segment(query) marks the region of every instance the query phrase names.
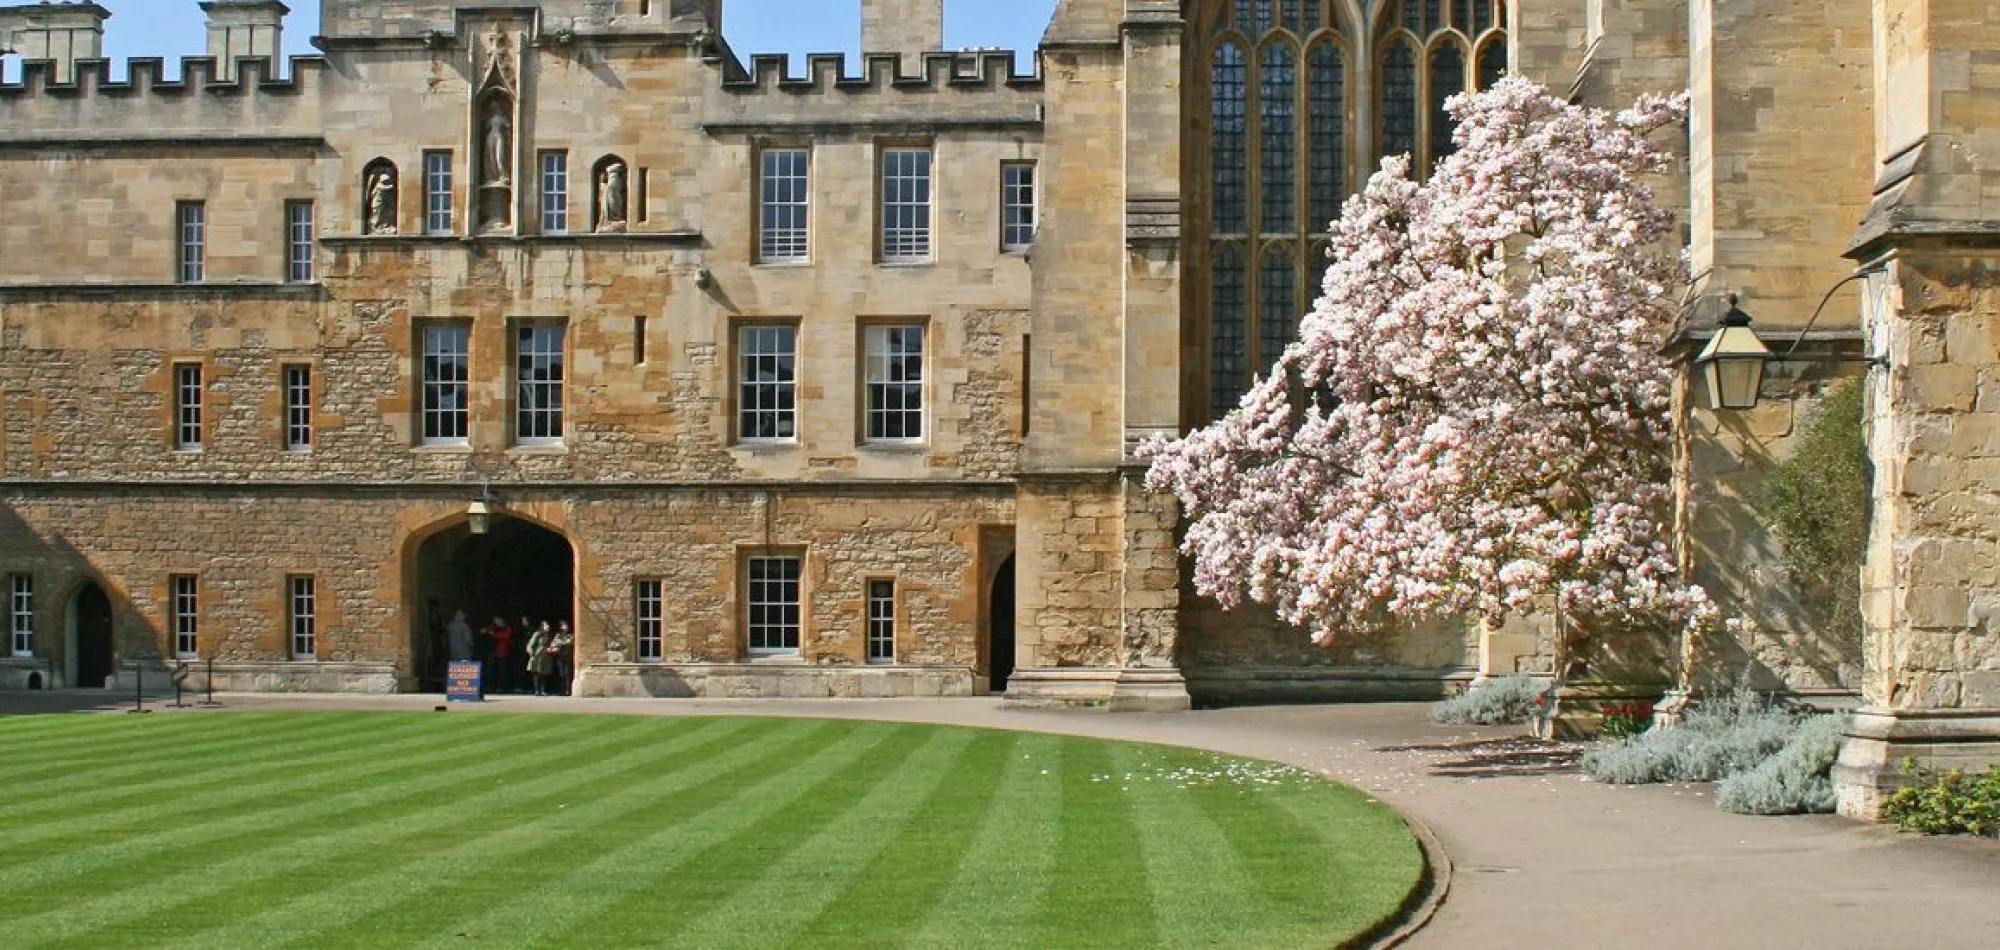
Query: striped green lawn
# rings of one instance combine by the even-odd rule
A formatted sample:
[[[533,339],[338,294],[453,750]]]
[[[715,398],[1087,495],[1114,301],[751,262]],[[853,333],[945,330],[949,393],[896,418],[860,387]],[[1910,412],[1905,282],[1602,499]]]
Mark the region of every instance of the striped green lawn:
[[[1391,914],[1420,878],[1419,848],[1391,811],[1355,792],[1284,767],[1164,747],[969,729],[820,720],[347,713],[154,716],[74,715],[0,719],[0,944],[6,947],[643,946],[702,947],[1327,947]]]

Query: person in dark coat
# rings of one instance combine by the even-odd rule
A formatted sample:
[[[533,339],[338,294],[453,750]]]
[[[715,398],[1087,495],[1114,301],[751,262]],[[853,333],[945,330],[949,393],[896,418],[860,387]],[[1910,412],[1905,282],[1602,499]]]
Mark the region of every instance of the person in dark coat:
[[[528,669],[534,681],[534,696],[547,696],[557,670],[556,656],[550,650],[555,640],[555,633],[547,622],[543,622],[528,640],[526,650]]]

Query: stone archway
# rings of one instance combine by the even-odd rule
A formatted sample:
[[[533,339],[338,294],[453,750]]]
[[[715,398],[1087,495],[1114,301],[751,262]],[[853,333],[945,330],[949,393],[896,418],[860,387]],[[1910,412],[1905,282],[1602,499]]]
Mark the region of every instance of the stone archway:
[[[1015,557],[1010,553],[995,573],[989,587],[988,619],[989,690],[994,693],[1004,693],[1015,666],[1016,650],[1015,617]]]
[[[65,670],[69,685],[76,688],[102,688],[115,671],[114,614],[111,598],[96,582],[85,582],[71,594],[67,612]]]
[[[525,682],[519,656],[529,631],[520,629],[523,617],[534,623],[577,622],[576,548],[565,535],[538,522],[495,515],[486,534],[474,534],[469,523],[462,520],[413,541],[407,547],[405,610],[409,650],[404,680],[419,691],[441,691],[449,653],[445,630],[455,611],[464,611],[469,625],[477,631],[499,616],[518,631],[503,662],[497,655],[489,665],[488,691],[501,691]]]

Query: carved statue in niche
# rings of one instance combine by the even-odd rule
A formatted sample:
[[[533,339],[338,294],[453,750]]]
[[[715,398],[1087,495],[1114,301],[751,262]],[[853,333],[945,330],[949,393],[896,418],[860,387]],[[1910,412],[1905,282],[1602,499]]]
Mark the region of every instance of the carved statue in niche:
[[[394,172],[387,168],[378,168],[369,175],[366,187],[367,233],[374,235],[395,235],[398,230],[396,219],[396,184]]]
[[[491,110],[485,124],[485,185],[505,185],[510,183],[511,123],[507,113],[507,104],[505,98],[496,96],[492,100]]]
[[[615,161],[608,164],[602,171],[599,186],[599,198],[600,202],[597,231],[622,231],[626,224],[628,199],[625,167],[623,163]]]

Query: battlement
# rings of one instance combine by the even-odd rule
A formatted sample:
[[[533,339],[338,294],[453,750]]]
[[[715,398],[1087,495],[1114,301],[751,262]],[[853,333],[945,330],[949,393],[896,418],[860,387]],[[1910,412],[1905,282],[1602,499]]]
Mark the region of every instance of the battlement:
[[[47,60],[24,61],[19,82],[0,82],[0,138],[87,136],[92,137],[143,136],[159,133],[206,132],[317,133],[318,92],[327,64],[318,56],[292,58],[288,76],[277,77],[272,61],[261,56],[237,59],[234,74],[226,77],[215,57],[183,57],[179,79],[167,79],[164,58],[142,57],[128,60],[126,79],[113,81],[110,59],[77,60],[70,82],[58,81],[54,62]]]
[[[862,73],[853,76],[846,71],[847,57],[839,53],[808,55],[804,77],[792,76],[788,54],[754,54],[747,70],[731,64],[723,84],[724,91],[741,94],[775,92],[797,94],[825,93],[831,90],[847,93],[886,92],[932,92],[945,89],[964,90],[1010,89],[1039,91],[1045,84],[1040,57],[1036,55],[1034,72],[1014,72],[1015,53],[1007,50],[984,50],[968,52],[934,52],[923,54],[921,71],[905,72],[901,56],[893,53],[871,53],[861,56]]]
[[[72,82],[57,81],[53,60],[28,60],[23,62],[19,82],[0,81],[0,97],[46,94],[72,96],[97,93],[122,96],[141,94],[181,95],[191,92],[208,92],[219,95],[265,94],[295,95],[315,85],[326,61],[320,56],[292,57],[290,75],[277,77],[272,60],[264,57],[242,57],[235,77],[224,79],[220,64],[214,56],[182,57],[180,80],[166,80],[166,60],[161,57],[138,57],[127,60],[127,79],[113,81],[111,59],[78,60]]]

